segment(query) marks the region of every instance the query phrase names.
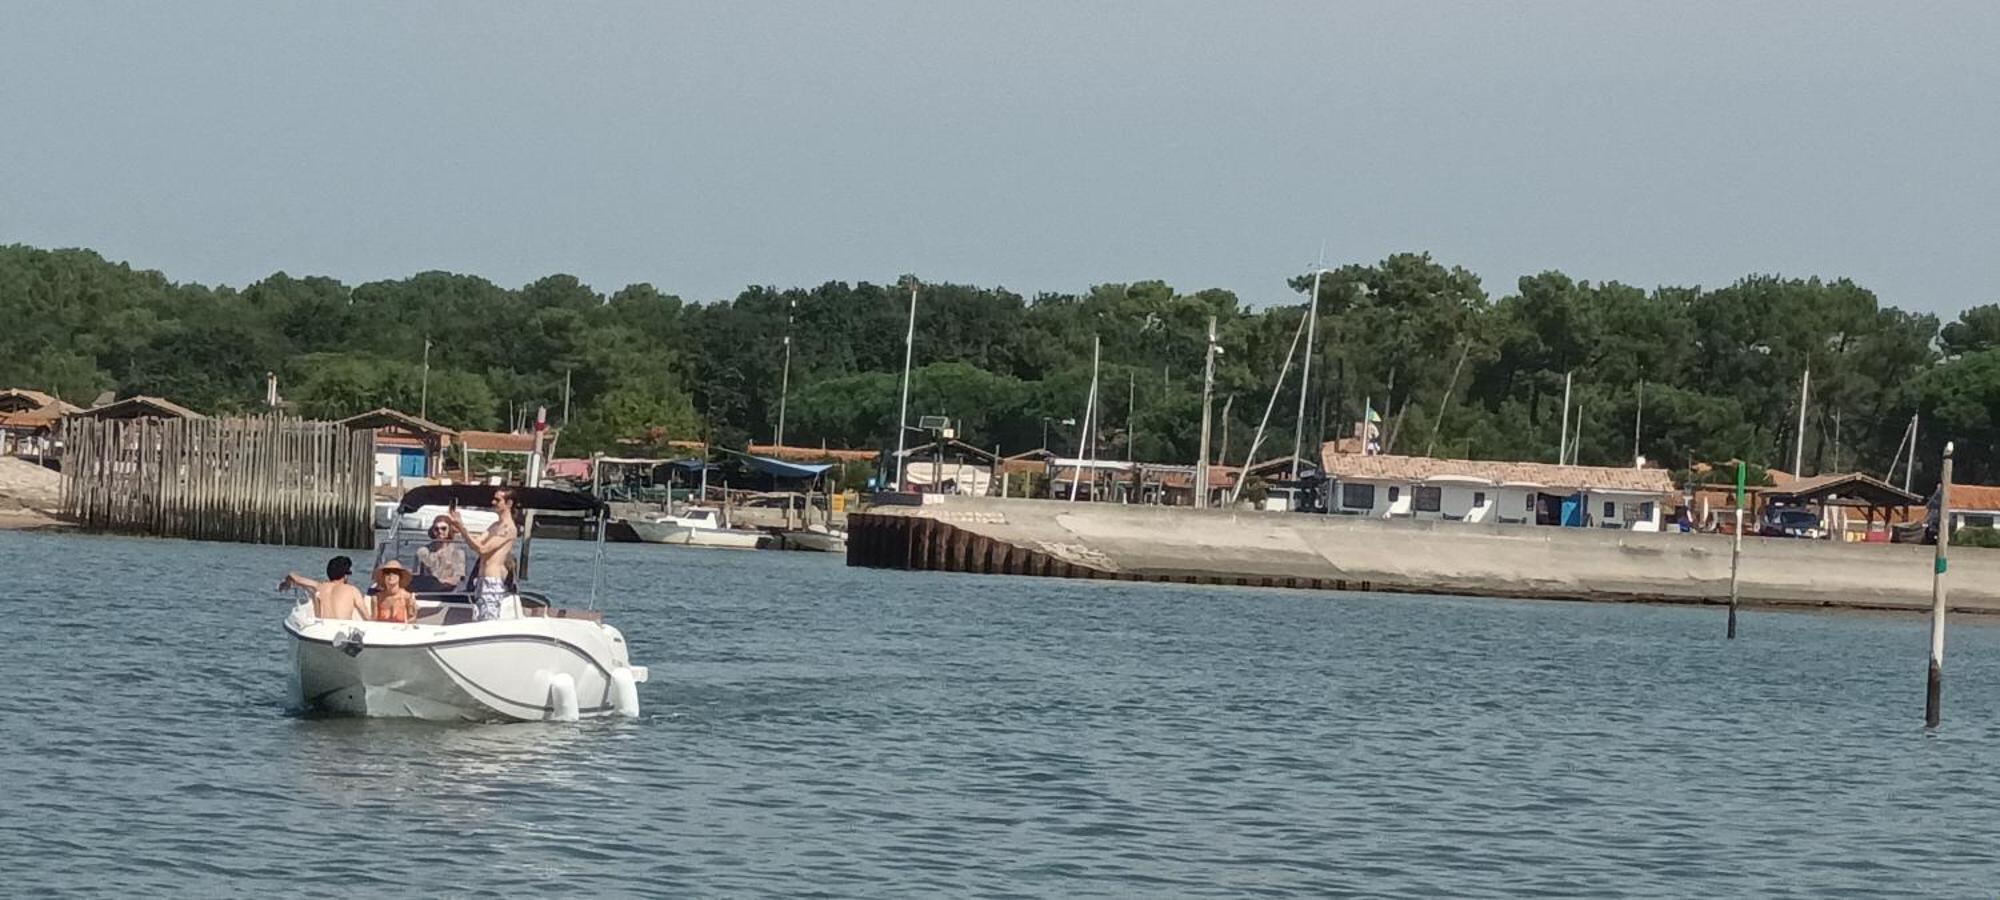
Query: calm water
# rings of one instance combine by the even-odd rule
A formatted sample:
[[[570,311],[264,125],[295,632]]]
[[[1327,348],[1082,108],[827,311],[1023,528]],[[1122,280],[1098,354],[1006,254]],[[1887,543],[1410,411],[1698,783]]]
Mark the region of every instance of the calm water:
[[[1922,618],[1753,613],[1736,644],[1723,642],[1720,610],[1343,595],[861,571],[815,555],[613,546],[608,611],[653,673],[642,721],[472,726],[293,718],[282,706],[287,649],[270,587],[285,569],[313,570],[326,554],[277,548],[0,533],[0,891],[187,895],[580,894],[904,896],[1587,895],[1988,895],[2000,886],[2000,628],[1962,620],[1951,636],[1945,730],[1921,733]],[[586,545],[543,542],[538,576],[583,576]]]

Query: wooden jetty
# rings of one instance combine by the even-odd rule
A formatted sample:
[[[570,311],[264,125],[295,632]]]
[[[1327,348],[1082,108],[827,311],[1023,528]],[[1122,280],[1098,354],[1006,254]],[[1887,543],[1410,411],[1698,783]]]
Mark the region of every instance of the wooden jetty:
[[[225,419],[72,419],[65,421],[61,513],[88,530],[205,540],[365,549],[373,546],[372,509],[373,432],[329,423],[269,416]]]

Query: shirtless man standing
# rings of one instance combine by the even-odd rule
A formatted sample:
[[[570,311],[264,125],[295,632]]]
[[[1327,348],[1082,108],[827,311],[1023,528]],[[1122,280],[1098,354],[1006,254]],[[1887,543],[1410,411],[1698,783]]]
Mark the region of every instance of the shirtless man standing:
[[[344,555],[331,558],[326,567],[327,581],[319,582],[304,578],[296,573],[289,574],[280,582],[279,591],[291,586],[303,588],[312,594],[314,613],[319,619],[370,619],[369,611],[360,591],[346,581],[352,570],[352,560]]]
[[[514,520],[514,501],[511,489],[502,488],[494,492],[493,503],[498,520],[482,535],[475,537],[466,529],[459,511],[454,507],[447,516],[452,528],[472,549],[478,558],[474,583],[476,609],[475,620],[481,621],[499,618],[505,594],[509,562],[518,533]]]

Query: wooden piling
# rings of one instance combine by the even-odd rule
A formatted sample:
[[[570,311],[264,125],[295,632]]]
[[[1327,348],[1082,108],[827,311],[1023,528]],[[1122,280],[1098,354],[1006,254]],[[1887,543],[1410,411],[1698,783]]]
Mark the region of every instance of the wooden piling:
[[[209,540],[366,549],[373,544],[372,501],[373,434],[330,423],[263,417],[225,420],[203,419],[71,420],[65,423],[62,513],[86,528],[102,531]]]

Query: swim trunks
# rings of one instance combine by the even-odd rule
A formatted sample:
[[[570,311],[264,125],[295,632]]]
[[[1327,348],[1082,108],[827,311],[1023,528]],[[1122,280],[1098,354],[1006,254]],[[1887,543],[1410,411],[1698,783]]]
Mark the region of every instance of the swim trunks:
[[[505,581],[500,578],[478,577],[475,581],[475,621],[500,619],[503,602],[506,594]]]

